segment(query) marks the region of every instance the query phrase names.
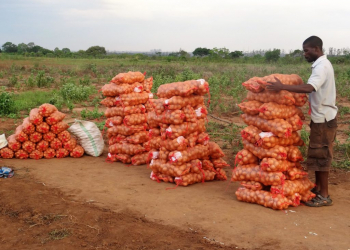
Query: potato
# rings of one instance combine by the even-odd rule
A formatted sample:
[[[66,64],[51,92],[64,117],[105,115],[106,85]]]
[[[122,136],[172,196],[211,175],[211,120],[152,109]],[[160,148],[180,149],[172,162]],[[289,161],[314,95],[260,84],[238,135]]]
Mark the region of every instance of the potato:
[[[78,145],[70,152],[70,156],[74,158],[79,158],[83,156],[84,155],[84,151],[83,147],[82,147],[79,145]]]
[[[13,151],[15,152],[21,149],[21,145],[23,145],[18,141],[16,140],[15,135],[12,135],[7,138],[8,143],[7,147]]]
[[[49,116],[56,111],[57,111],[57,109],[54,105],[46,103],[44,104],[42,104],[39,108],[39,114],[44,117],[48,117]]]
[[[10,159],[14,157],[14,153],[10,148],[6,147],[5,147],[1,149],[0,150],[0,156],[5,159]]]
[[[27,159],[29,157],[28,153],[24,150],[21,149],[15,152],[15,157],[18,159]]]
[[[66,115],[64,113],[57,111],[56,111],[54,112],[53,113],[49,115],[51,116],[45,118],[45,120],[48,125],[52,125],[56,124],[60,122],[64,119]]]
[[[30,158],[33,159],[39,160],[40,159],[43,157],[43,152],[38,150],[33,150],[29,155]]]
[[[36,125],[40,125],[43,121],[43,115],[42,117],[39,113],[39,109],[37,108],[35,108],[31,110],[29,116],[29,120],[32,124]]]

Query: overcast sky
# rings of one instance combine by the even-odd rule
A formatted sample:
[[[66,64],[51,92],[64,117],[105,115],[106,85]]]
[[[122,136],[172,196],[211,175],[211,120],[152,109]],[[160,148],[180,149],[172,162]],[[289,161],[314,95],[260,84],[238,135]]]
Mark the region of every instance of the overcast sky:
[[[72,50],[86,49],[95,45],[103,46],[110,51],[148,51],[154,49],[160,49],[164,51],[177,51],[181,48],[189,52],[198,47],[217,48],[227,47],[230,51],[239,50],[248,51],[262,49],[301,49],[302,42],[311,35],[317,35],[323,40],[325,48],[331,47],[340,48],[350,47],[350,0],[342,0],[229,0],[104,0],[0,0],[0,46],[8,41],[16,44],[33,42],[38,45],[50,49],[57,47],[61,49],[66,47]]]

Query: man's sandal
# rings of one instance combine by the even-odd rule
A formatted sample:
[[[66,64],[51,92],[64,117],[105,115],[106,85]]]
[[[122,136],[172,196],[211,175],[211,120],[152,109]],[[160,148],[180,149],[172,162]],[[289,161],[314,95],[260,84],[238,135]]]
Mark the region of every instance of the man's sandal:
[[[321,193],[315,189],[317,188],[315,186],[314,188],[310,190],[310,191],[316,195],[319,195]]]
[[[323,197],[322,195],[318,194],[317,193],[316,197],[309,201],[304,203],[307,206],[313,207],[317,207],[328,206],[333,205],[333,203],[329,196],[327,197]]]

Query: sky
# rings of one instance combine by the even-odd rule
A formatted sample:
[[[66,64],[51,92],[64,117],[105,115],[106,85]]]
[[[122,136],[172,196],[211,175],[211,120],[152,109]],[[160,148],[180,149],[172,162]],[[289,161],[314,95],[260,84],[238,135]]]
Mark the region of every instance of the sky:
[[[111,51],[149,51],[155,49],[163,51],[179,51],[180,48],[191,53],[197,47],[215,48],[226,48],[232,51],[238,50],[249,51],[261,49],[265,50],[277,48],[287,51],[301,49],[303,40],[312,35],[316,35],[323,39],[324,47],[350,48],[350,1],[346,0],[283,0],[142,0],[0,0],[0,46],[9,41],[16,44],[33,42],[47,49],[61,48],[69,48],[73,51],[85,50],[91,46],[100,45]]]

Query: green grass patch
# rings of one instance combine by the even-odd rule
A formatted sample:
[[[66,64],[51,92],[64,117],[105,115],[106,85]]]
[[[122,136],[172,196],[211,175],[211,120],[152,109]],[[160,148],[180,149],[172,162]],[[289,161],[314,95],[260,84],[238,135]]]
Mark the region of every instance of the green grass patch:
[[[52,98],[52,91],[28,91],[17,94],[14,95],[14,106],[17,111],[28,111],[28,112],[32,109],[38,107],[44,103],[49,103],[51,98]]]

